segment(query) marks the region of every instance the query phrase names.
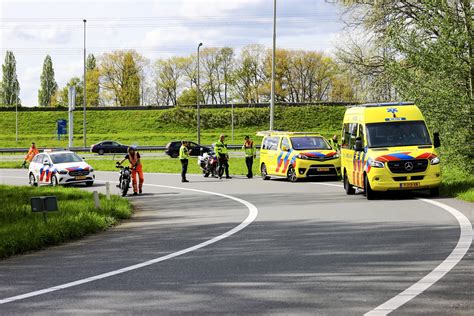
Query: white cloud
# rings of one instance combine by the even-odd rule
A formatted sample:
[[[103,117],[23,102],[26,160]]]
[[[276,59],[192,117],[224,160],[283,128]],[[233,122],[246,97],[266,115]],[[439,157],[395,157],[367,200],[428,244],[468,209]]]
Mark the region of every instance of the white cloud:
[[[82,76],[82,19],[87,17],[87,52],[96,55],[119,48],[133,48],[153,61],[158,58],[195,53],[198,42],[203,42],[205,47],[218,46],[231,46],[238,52],[240,47],[255,43],[261,43],[270,48],[272,29],[272,0],[140,0],[136,1],[116,0],[83,0],[69,1],[49,0],[39,1],[25,0],[0,0],[0,16],[2,24],[0,31],[1,54],[12,49],[17,59],[17,71],[20,83],[23,104],[35,105],[38,91],[43,60],[47,54],[51,55],[58,84],[62,88],[72,76]],[[322,1],[306,0],[278,1],[278,15],[282,17],[290,15],[298,17],[298,23],[279,18],[277,29],[277,46],[298,49],[315,49],[329,51],[334,47],[333,41],[341,31],[342,23],[332,22],[338,18],[335,6]],[[144,23],[147,27],[136,27]],[[47,25],[47,27],[34,27],[38,25]],[[11,21],[5,24],[3,19]]]

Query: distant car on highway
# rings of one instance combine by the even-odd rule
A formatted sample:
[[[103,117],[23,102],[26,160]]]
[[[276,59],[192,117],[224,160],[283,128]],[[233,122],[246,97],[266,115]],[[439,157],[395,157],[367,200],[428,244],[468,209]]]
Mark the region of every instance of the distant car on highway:
[[[93,145],[91,145],[91,152],[96,153],[100,154],[98,155],[102,155],[105,153],[127,153],[128,145],[124,145],[119,143],[119,142],[114,141],[106,140]]]
[[[179,150],[181,146],[181,141],[174,141],[172,142],[171,142],[166,145],[165,154],[166,154],[173,158],[177,158],[179,155]],[[201,150],[202,148],[202,153],[209,153],[211,150],[211,148],[205,147],[193,142],[189,142],[190,156],[194,156],[196,157],[200,155],[201,154]]]
[[[95,177],[93,168],[74,152],[68,151],[45,151],[45,152],[37,154],[30,163],[28,176],[30,185],[34,186],[41,185],[50,185],[55,186],[59,185],[83,183],[90,187],[94,184]]]

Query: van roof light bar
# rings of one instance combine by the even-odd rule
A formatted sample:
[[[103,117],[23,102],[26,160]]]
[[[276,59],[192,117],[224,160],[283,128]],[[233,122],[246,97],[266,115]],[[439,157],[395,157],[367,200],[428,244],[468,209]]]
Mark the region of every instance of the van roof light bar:
[[[280,131],[260,131],[256,133],[257,136],[261,136],[278,135],[309,135],[307,134],[316,135],[320,135],[320,133],[316,132],[310,132],[312,131],[304,132],[298,132]]]
[[[357,105],[354,106],[363,107],[376,107],[395,106],[404,106],[413,105],[416,103],[412,102],[403,102],[399,101],[401,102],[392,102],[374,103],[369,103]]]

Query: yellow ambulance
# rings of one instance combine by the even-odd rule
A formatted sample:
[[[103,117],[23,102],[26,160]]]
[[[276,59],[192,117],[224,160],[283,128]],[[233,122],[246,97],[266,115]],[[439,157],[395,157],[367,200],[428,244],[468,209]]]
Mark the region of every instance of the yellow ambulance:
[[[344,117],[341,144],[341,165],[344,187],[347,194],[355,194],[355,187],[363,189],[367,199],[373,199],[379,191],[400,190],[429,189],[432,196],[438,196],[441,180],[440,159],[436,150],[440,145],[439,135],[435,133],[432,141],[423,116],[420,110],[414,103],[406,102],[391,103],[365,104],[352,107],[346,110]]]
[[[260,152],[260,167],[262,178],[267,181],[271,176],[280,177],[284,177],[293,182],[295,182],[302,178],[313,177],[338,177],[340,174],[340,160],[339,155],[336,149],[332,148],[327,140],[317,133],[301,132],[278,132],[260,132],[256,135],[263,136]]]

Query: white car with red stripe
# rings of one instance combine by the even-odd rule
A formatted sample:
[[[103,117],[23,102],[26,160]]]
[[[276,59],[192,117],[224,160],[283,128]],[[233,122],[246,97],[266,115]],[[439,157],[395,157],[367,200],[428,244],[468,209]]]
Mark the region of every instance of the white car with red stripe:
[[[36,155],[31,162],[29,168],[29,183],[34,186],[41,185],[51,185],[53,186],[71,184],[83,183],[90,187],[94,184],[95,177],[93,168],[74,152],[68,151],[57,151],[49,152],[45,151]]]

